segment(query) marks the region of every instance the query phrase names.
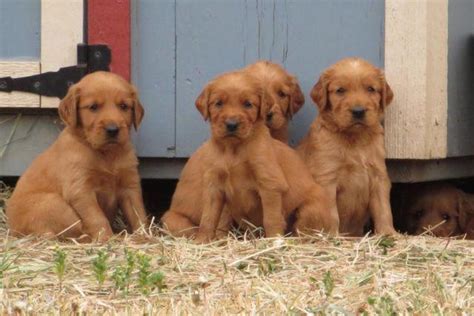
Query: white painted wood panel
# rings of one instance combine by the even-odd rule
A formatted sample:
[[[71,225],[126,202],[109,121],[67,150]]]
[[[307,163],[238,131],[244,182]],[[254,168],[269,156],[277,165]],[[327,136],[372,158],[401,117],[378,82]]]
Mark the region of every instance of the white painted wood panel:
[[[388,108],[385,121],[386,131],[386,143],[387,157],[397,159],[422,159],[445,158],[447,154],[447,119],[448,101],[447,97],[448,11],[448,0],[385,0],[385,70],[387,79],[395,95],[393,104]]]
[[[41,0],[41,72],[57,71],[62,67],[77,65],[77,44],[83,42],[83,0]],[[46,108],[57,107],[60,99],[51,97],[41,97],[41,107]]]

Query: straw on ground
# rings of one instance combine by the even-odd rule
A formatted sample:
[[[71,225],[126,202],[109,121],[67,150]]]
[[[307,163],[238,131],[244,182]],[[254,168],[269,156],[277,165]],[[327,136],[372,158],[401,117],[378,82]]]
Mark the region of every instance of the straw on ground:
[[[0,224],[0,313],[60,313],[81,312],[94,313],[213,314],[256,313],[279,314],[359,313],[391,315],[406,312],[424,314],[474,314],[474,245],[473,241],[442,239],[427,237],[401,237],[394,240],[383,237],[368,237],[356,239],[319,236],[299,238],[255,239],[246,235],[228,238],[208,245],[197,245],[184,239],[176,239],[164,234],[156,228],[143,230],[133,235],[120,234],[104,245],[92,244],[60,243],[56,241],[31,238],[14,238],[9,235],[3,218]]]

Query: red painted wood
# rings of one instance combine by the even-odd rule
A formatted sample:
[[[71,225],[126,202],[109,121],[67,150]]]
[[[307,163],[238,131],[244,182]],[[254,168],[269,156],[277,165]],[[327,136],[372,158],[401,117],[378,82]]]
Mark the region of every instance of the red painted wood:
[[[106,44],[111,48],[112,56],[111,71],[122,76],[127,80],[130,80],[131,64],[131,29],[130,0],[88,0],[87,6],[88,32],[88,44]]]

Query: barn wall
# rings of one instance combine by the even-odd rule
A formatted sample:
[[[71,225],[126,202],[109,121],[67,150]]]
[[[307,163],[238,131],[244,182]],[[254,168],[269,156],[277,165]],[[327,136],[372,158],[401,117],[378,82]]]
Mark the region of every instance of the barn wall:
[[[53,115],[49,116],[45,115],[24,115],[17,114],[13,115],[0,115],[0,176],[16,176],[22,174],[27,167],[36,156],[46,149],[49,145],[53,143],[62,127],[57,116]]]
[[[307,131],[317,112],[308,94],[322,70],[342,57],[361,56],[379,66],[383,66],[384,26],[384,2],[377,0],[325,0],[321,1],[305,0],[292,1],[268,0],[223,1],[219,0],[165,0],[161,1],[134,1],[132,40],[133,44],[132,63],[132,78],[139,88],[147,114],[138,138],[138,152],[143,157],[188,157],[209,135],[209,128],[193,105],[205,83],[220,73],[242,67],[259,59],[269,59],[280,63],[297,76],[307,99],[305,106],[295,117],[291,125],[291,140],[294,145]]]
[[[448,157],[454,157],[470,155],[474,155],[474,137],[472,137],[474,124],[474,1],[470,0],[450,0],[448,10],[448,101],[448,120],[447,124],[448,140]]]

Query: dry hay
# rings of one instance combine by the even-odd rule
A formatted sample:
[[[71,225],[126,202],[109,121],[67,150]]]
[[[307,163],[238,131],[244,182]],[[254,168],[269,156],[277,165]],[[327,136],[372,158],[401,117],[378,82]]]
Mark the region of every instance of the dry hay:
[[[249,235],[228,238],[208,245],[197,245],[184,239],[176,239],[162,233],[156,228],[144,230],[134,235],[119,235],[105,245],[67,243],[31,238],[12,238],[4,225],[0,223],[0,272],[3,276],[0,285],[0,314],[62,314],[66,313],[135,314],[266,314],[350,314],[361,313],[390,315],[395,313],[440,314],[474,314],[474,243],[470,241],[424,237],[401,237],[396,239],[373,237],[355,239],[320,236],[301,238],[257,239]],[[102,277],[106,277],[102,285],[97,281]]]

